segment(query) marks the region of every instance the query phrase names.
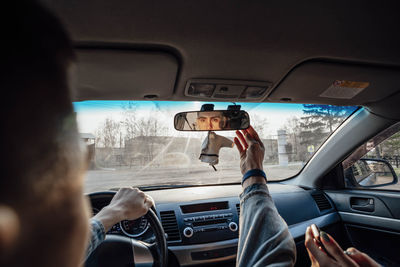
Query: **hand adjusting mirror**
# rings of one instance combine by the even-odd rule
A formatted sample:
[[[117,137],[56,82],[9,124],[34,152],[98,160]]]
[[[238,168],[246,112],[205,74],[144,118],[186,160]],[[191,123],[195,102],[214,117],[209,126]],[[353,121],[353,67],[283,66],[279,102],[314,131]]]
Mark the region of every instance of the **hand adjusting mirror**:
[[[240,105],[230,105],[227,110],[213,110],[215,105],[211,104],[206,104],[202,106],[200,111],[181,112],[175,115],[174,122],[175,129],[179,131],[213,131],[236,130],[240,130],[247,129],[250,125],[250,121],[248,113],[246,111],[240,110]]]

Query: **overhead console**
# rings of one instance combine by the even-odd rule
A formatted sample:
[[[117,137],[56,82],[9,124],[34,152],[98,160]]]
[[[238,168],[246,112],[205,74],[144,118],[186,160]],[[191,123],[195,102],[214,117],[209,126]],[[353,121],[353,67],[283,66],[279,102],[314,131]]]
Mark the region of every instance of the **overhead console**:
[[[179,63],[177,59],[172,55],[166,52],[134,50],[91,49],[76,49],[78,59],[77,70],[77,84],[75,84],[74,101],[93,100],[147,100],[168,99],[172,97],[178,72]]]
[[[272,83],[264,81],[253,81],[235,80],[213,79],[192,79],[187,82],[185,89],[185,95],[190,97],[201,98],[207,100],[214,99],[212,100],[235,101],[251,101],[260,100],[264,98],[271,88]]]

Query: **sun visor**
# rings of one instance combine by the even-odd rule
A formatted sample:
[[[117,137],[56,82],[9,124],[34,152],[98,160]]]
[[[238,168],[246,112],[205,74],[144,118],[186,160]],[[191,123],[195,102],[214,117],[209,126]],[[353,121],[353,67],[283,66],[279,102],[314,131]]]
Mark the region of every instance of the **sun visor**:
[[[78,62],[76,70],[77,76],[74,86],[74,101],[91,100],[144,100],[169,99],[173,95],[175,83],[178,71],[178,60],[170,54],[163,52],[131,51],[99,50],[82,49],[77,51]]]
[[[366,105],[366,108],[373,113],[384,117],[389,119],[400,120],[400,111],[399,107],[400,99],[400,92],[396,92],[398,93],[393,94],[378,102],[370,103]]]
[[[268,101],[277,102],[311,103],[341,105],[365,105],[365,104],[378,101],[396,92],[400,89],[400,68],[366,65],[320,61],[313,60],[302,63],[293,68],[274,90],[268,96]]]

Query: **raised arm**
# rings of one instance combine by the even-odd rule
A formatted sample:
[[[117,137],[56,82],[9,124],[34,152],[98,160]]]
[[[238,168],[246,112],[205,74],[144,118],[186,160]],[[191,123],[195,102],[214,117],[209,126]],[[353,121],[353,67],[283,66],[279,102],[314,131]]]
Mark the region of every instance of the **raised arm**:
[[[265,149],[263,143],[254,129],[250,125],[250,128],[242,132],[236,131],[237,137],[234,141],[239,151],[241,158],[241,171],[243,175],[243,192],[240,196],[240,206],[241,210],[240,217],[239,242],[237,260],[237,266],[293,266],[296,259],[296,249],[294,241],[288,230],[286,223],[279,214],[270,195],[266,184],[267,180],[263,171],[263,162]]]

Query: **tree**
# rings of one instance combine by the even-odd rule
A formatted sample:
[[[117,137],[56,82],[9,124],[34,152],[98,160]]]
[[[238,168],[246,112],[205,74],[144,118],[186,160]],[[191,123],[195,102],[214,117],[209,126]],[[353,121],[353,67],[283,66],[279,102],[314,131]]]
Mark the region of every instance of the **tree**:
[[[139,136],[140,129],[139,128],[137,114],[137,109],[135,105],[128,102],[127,106],[124,106],[123,119],[124,117],[123,122],[125,133],[125,139],[129,140]]]
[[[298,134],[300,131],[300,119],[297,117],[294,116],[286,120],[285,125],[284,123],[283,129],[286,130],[287,134]]]
[[[113,153],[113,148],[120,144],[121,140],[121,127],[120,123],[115,121],[111,118],[106,118],[101,124],[96,131],[96,147],[102,147],[103,149],[96,151],[96,160],[98,164],[104,164],[108,165],[109,159]]]
[[[329,134],[326,130],[324,123],[319,120],[315,120],[315,116],[306,116],[301,118],[300,126],[301,130],[299,137],[301,148],[300,147],[301,154],[300,158],[303,162],[307,161],[310,156],[309,147],[313,147],[315,152],[316,151]]]
[[[120,123],[115,121],[111,118],[106,118],[105,120],[96,131],[96,143],[101,146],[107,148],[114,148],[118,144],[120,140],[119,141],[121,131],[121,127]]]
[[[354,111],[354,107],[327,105],[303,104],[303,113],[307,116],[301,117],[302,120],[300,126],[302,129],[300,136],[301,140],[301,144],[308,145],[314,145],[314,150],[316,150],[323,142],[339,125],[350,113]]]
[[[327,105],[303,104],[303,114],[305,115],[300,118],[294,117],[289,119],[285,124],[284,128],[289,135],[289,139],[292,146],[292,150],[297,154],[290,157],[294,160],[307,161],[310,156],[310,152],[308,152],[308,147],[313,146],[315,152],[323,142],[350,113],[354,111],[354,107],[347,107]]]
[[[261,138],[265,138],[266,133],[265,132],[267,128],[268,124],[268,122],[266,118],[262,118],[262,117],[258,115],[252,114],[250,120],[252,126],[256,131],[260,137]]]
[[[400,132],[398,132],[393,135],[381,143],[378,147],[380,146],[382,154],[387,157],[397,156],[400,155]]]
[[[135,103],[129,102],[123,107],[125,111],[123,113],[124,121],[125,138],[130,139],[141,136],[159,136],[165,134],[167,130],[167,128],[161,119],[161,112],[157,106],[155,110],[151,111],[145,116],[139,116],[138,113],[137,107]]]
[[[329,128],[329,133],[332,133],[335,129],[343,120],[343,118],[348,116],[354,111],[354,107],[348,106],[321,105],[311,104],[303,104],[303,112],[309,123],[311,120],[315,127],[321,127],[321,126]]]
[[[147,159],[152,160],[154,159],[157,148],[156,143],[160,141],[160,136],[165,135],[167,130],[167,128],[162,120],[162,116],[161,111],[157,108],[147,114],[139,114],[136,105],[132,104],[123,108],[126,110],[123,113],[124,121],[123,119],[124,125],[125,139],[129,141],[132,145],[127,148],[125,152],[131,163],[138,154],[145,155]]]
[[[300,159],[300,150],[301,152],[300,137],[301,130],[300,123],[300,119],[294,116],[288,119],[287,119],[283,127],[283,128],[286,132],[287,136],[287,152],[290,153],[289,157],[289,161],[299,161]]]

